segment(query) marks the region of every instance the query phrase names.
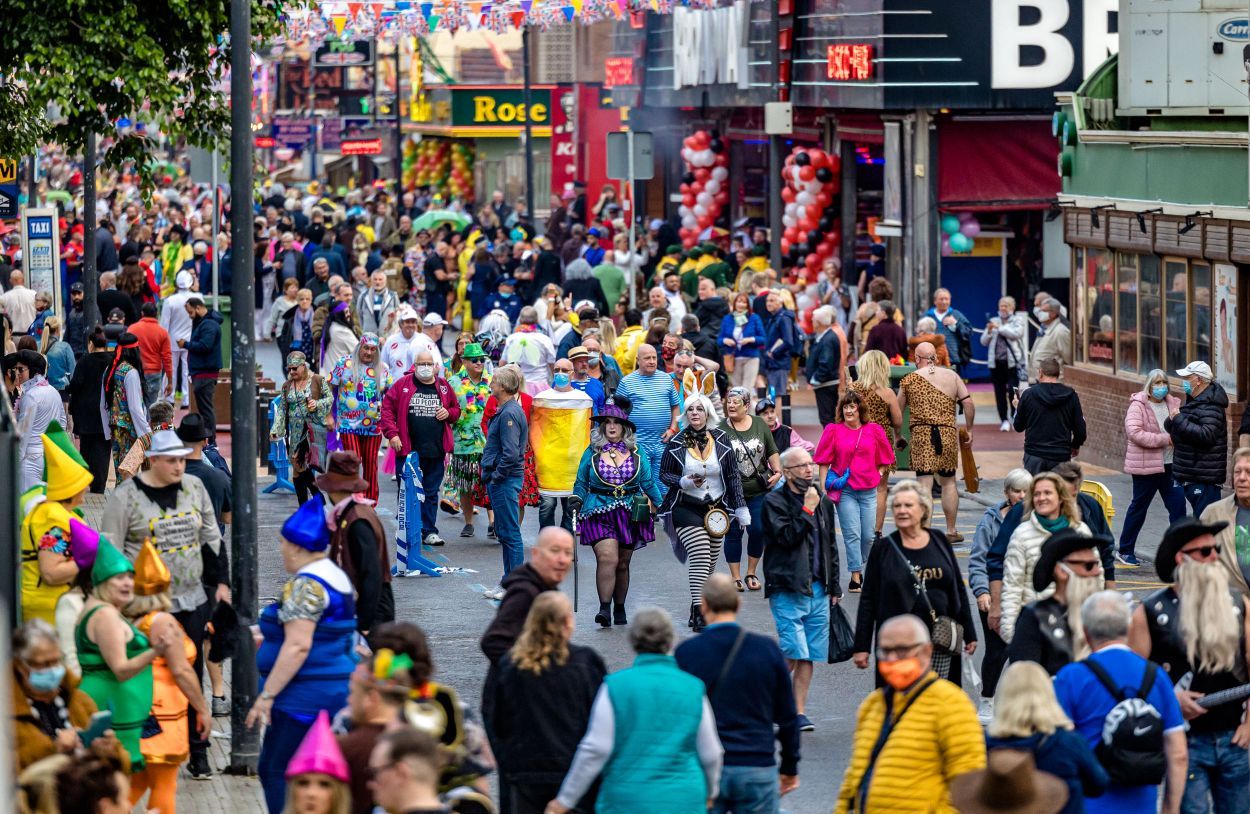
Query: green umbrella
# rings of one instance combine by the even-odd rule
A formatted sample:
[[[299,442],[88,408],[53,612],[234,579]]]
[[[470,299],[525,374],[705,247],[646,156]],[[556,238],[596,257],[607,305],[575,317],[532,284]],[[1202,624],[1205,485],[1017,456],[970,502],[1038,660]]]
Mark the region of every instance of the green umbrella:
[[[470,218],[466,215],[448,210],[432,210],[424,213],[414,221],[413,226],[414,230],[426,229],[431,230],[445,223],[450,223],[457,229],[462,229],[470,222]]]

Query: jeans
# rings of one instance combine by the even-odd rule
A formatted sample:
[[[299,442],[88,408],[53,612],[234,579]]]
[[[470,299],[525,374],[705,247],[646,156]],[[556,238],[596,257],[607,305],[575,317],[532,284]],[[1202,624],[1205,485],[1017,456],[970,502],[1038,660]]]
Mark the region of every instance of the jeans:
[[[142,377],[142,384],[145,406],[149,407],[158,401],[161,395],[161,386],[163,379],[163,372],[155,373],[144,373]]]
[[[539,519],[540,529],[556,525],[555,519],[558,504],[561,514],[560,526],[572,534],[572,514],[568,504],[568,498],[542,495],[540,499],[539,510]]]
[[[501,547],[504,575],[522,564],[524,559],[524,550],[519,523],[519,497],[524,478],[518,476],[487,484],[487,490],[495,516],[495,531]]]
[[[1213,484],[1188,482],[1181,484],[1184,490],[1184,494],[1186,499],[1192,507],[1194,517],[1200,517],[1205,508],[1222,498],[1220,484]]]
[[[438,535],[437,520],[440,493],[445,471],[445,456],[434,458],[420,458],[419,462],[421,474],[422,487],[426,499],[421,503],[422,540],[432,534]]]
[[[740,563],[742,555],[742,539],[744,534],[748,535],[747,553],[749,557],[761,558],[763,554],[764,538],[761,527],[763,503],[766,493],[746,499],[746,505],[751,515],[751,523],[744,530],[736,520],[732,520],[724,541],[724,555],[727,563]]]
[[[196,410],[202,418],[206,431],[210,434],[209,443],[215,442],[216,422],[214,395],[217,385],[217,378],[215,373],[211,378],[201,378],[193,380],[192,386],[195,396]]]
[[[1161,496],[1168,513],[1169,523],[1173,523],[1186,516],[1186,507],[1184,491],[1179,483],[1173,478],[1171,465],[1167,465],[1164,472],[1160,473],[1132,476],[1133,492],[1131,503],[1127,510],[1118,549],[1122,555],[1134,555],[1136,542],[1156,492]]]
[[[788,393],[788,385],[790,369],[788,363],[785,368],[775,369],[767,369],[765,372],[766,383],[771,396],[775,399],[780,397]]]
[[[1189,755],[1188,776],[1181,804],[1182,814],[1242,814],[1250,810],[1250,763],[1246,749],[1232,745],[1232,731],[1219,733],[1190,734],[1188,740]]]
[[[747,766],[725,765],[722,769],[718,796],[710,811],[714,814],[778,814],[780,807],[779,774],[776,766]]]
[[[305,723],[277,708],[271,710],[271,720],[265,732],[258,761],[257,772],[261,783],[269,814],[281,814],[285,808],[286,784],[285,771],[311,726],[311,722]]]
[[[877,499],[876,487],[869,489],[843,489],[837,507],[838,522],[846,551],[846,567],[850,573],[862,573],[873,539]]]

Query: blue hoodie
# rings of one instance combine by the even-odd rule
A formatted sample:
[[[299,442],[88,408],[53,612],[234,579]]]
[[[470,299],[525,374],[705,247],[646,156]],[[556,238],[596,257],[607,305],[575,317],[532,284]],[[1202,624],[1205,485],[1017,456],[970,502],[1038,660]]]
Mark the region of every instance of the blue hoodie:
[[[1059,729],[1048,735],[1039,733],[1023,738],[998,738],[987,735],[987,750],[1000,749],[1011,749],[1032,752],[1035,758],[1036,769],[1055,775],[1069,786],[1069,800],[1059,814],[1084,814],[1084,798],[1102,796],[1110,781],[1106,772],[1096,759],[1083,737],[1071,730]]]

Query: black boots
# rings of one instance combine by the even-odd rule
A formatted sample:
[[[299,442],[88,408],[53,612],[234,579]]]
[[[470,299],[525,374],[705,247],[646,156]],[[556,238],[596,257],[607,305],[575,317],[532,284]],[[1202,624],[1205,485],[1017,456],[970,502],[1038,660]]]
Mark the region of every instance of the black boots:
[[[690,618],[688,624],[695,633],[699,633],[707,626],[701,611],[701,605],[697,603],[692,603]]]
[[[628,624],[628,620],[624,604],[615,604],[613,610],[613,625],[623,626]]]
[[[610,607],[610,603],[601,601],[599,609],[595,617],[596,623],[605,628],[612,627],[612,622],[609,613]]]

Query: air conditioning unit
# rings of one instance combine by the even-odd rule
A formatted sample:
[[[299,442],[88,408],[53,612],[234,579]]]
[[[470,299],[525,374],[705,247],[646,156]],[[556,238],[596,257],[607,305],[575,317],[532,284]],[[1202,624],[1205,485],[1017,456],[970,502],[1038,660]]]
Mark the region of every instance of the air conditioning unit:
[[[537,48],[534,81],[539,84],[551,84],[570,83],[576,81],[575,69],[576,65],[575,40],[577,26],[569,25],[556,25],[534,38]]]

